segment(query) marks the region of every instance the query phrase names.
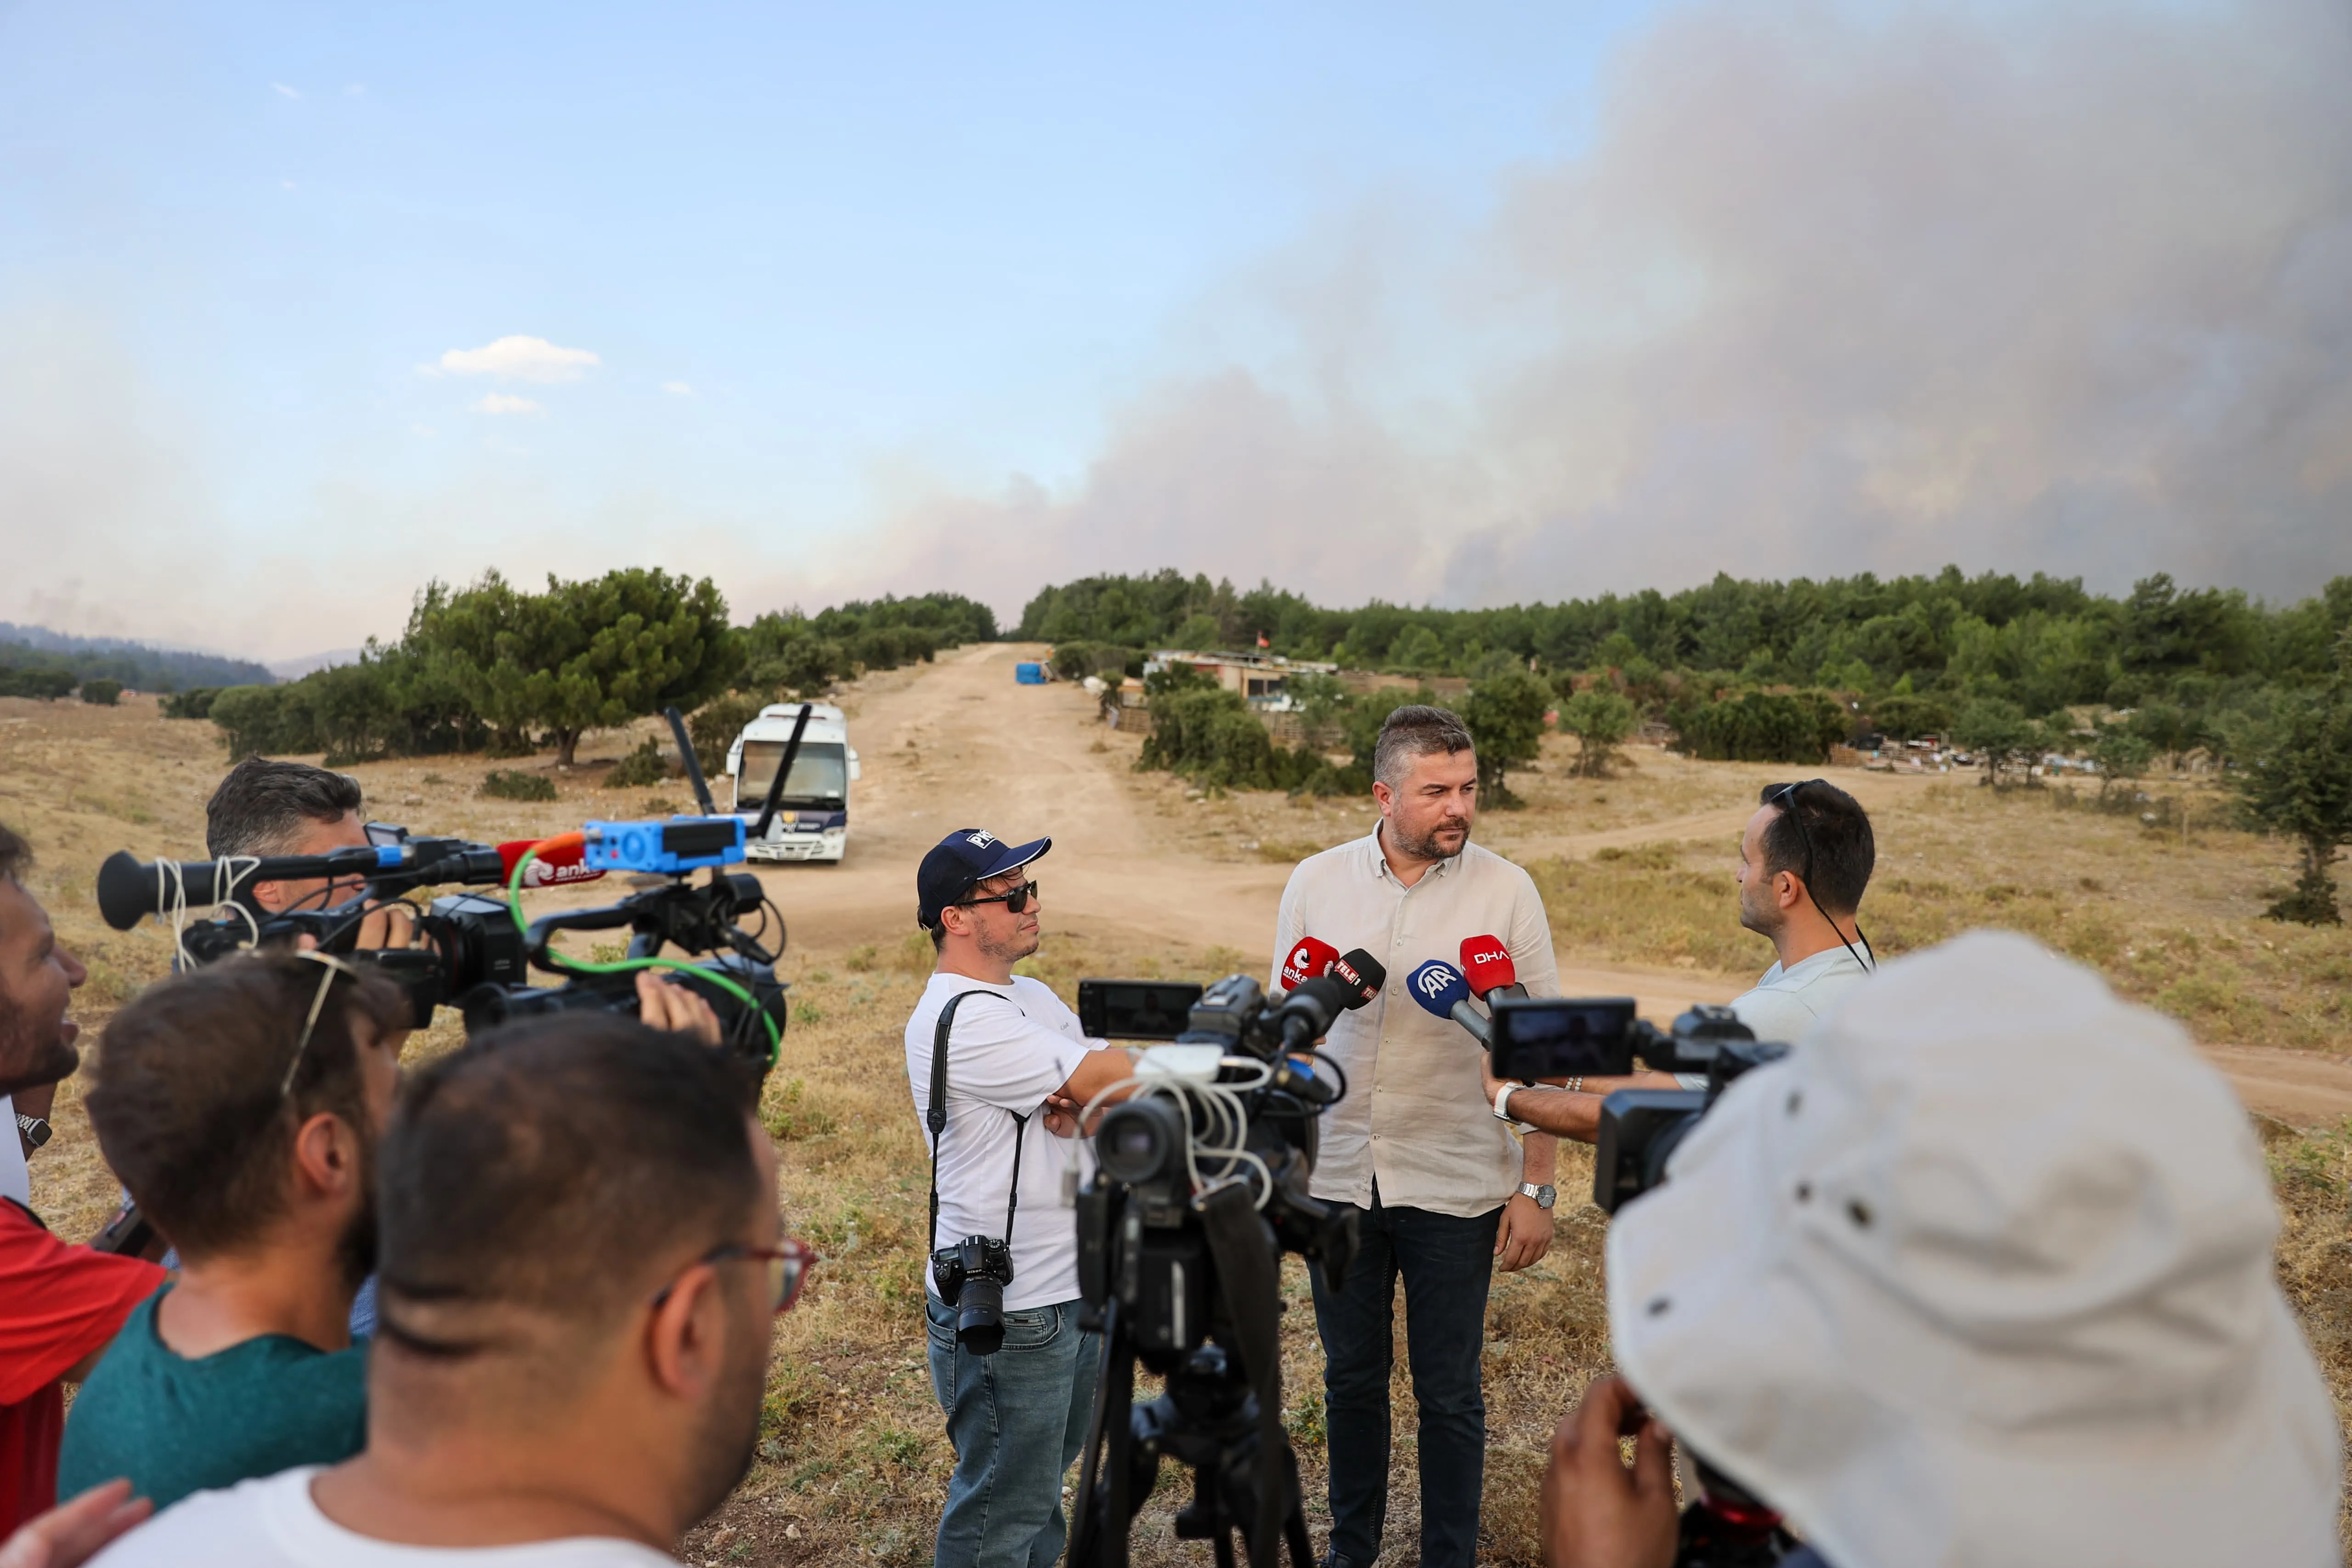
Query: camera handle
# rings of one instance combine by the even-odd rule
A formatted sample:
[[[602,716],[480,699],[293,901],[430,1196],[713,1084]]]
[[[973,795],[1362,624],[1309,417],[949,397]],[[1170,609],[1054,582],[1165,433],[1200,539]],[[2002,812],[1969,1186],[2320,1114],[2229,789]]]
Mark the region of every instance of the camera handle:
[[[943,1007],[935,1030],[929,1100],[924,1121],[931,1133],[931,1162],[928,1253],[938,1248],[939,1193],[938,1175],[940,1151],[946,1123],[947,1054],[952,1021],[961,1002],[977,994],[1003,998],[1001,993],[982,989],[962,992],[950,998]],[[1028,1117],[1008,1110],[1016,1127],[1012,1178],[1003,1240],[1009,1259],[1017,1203],[1023,1140]]]

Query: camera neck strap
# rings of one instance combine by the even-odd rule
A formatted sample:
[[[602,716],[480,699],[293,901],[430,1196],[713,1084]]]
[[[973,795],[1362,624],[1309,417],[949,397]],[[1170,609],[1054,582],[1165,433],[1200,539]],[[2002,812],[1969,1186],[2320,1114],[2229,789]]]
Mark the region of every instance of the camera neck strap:
[[[961,1001],[975,995],[1003,997],[1001,992],[975,989],[957,994],[943,1005],[935,1029],[929,1098],[925,1121],[931,1136],[931,1166],[929,1197],[929,1248],[936,1249],[939,1244],[939,1158],[947,1120],[947,1060],[952,1021]],[[1023,1142],[1028,1117],[1007,1110],[1016,1127],[1012,1177],[1003,1239],[1008,1249],[1012,1246],[1013,1226],[1016,1212]]]

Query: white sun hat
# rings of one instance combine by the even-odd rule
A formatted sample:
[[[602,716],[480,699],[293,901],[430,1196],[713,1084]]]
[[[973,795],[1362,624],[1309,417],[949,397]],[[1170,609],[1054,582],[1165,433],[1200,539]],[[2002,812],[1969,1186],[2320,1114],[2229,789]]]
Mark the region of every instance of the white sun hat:
[[[1834,1568],[2052,1568],[2336,1564],[2342,1466],[2334,1407],[2272,1272],[2276,1217],[2263,1155],[2234,1093],[2169,1019],[2116,999],[2099,978],[2013,933],[1979,932],[1895,963],[1850,994],[1785,1059],[1735,1082],[1670,1159],[1667,1184],[1621,1211],[1607,1238],[1608,1297],[1616,1359],[1638,1394],[1689,1448],[1782,1512]]]

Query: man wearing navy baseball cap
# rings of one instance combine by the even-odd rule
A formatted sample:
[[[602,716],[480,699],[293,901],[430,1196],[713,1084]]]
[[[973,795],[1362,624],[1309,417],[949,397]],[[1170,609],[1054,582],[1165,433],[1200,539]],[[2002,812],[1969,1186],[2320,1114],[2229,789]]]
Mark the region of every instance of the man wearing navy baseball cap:
[[[1086,1037],[1077,1018],[1043,982],[1013,973],[1013,965],[1039,949],[1041,893],[1031,868],[1051,847],[1050,837],[1013,845],[981,828],[958,828],[927,853],[917,874],[918,919],[939,952],[938,966],[906,1028],[909,1085],[933,1149],[932,1267],[926,1301],[929,1370],[958,1459],[935,1544],[937,1568],[1051,1568],[1066,1541],[1061,1487],[1088,1429],[1099,1336],[1080,1331],[1076,1228],[1059,1202],[1066,1172],[1092,1164],[1073,1113],[1130,1077],[1130,1054]]]

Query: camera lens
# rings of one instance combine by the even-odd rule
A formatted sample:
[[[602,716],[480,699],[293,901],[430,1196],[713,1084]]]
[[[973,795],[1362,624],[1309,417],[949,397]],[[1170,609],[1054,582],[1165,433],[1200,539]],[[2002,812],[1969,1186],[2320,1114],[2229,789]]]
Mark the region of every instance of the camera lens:
[[[1181,1162],[1186,1134],[1182,1113],[1168,1100],[1148,1095],[1117,1105],[1104,1114],[1097,1140],[1097,1159],[1104,1173],[1113,1181],[1132,1185],[1158,1181],[1171,1173]]]
[[[1005,1333],[1003,1319],[1003,1283],[982,1275],[966,1275],[958,1302],[957,1338],[961,1347],[971,1353],[984,1356],[992,1355],[1001,1348]]]

